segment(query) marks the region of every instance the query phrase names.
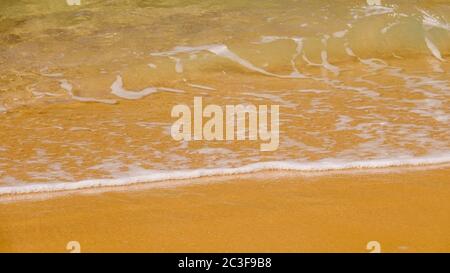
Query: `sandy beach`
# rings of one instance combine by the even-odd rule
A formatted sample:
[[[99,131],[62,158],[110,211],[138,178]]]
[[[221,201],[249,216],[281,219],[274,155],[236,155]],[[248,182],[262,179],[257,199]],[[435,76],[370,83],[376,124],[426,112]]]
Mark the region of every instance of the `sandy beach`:
[[[82,252],[266,252],[368,252],[365,245],[370,241],[379,241],[382,252],[450,252],[450,201],[449,168],[444,166],[430,170],[414,168],[356,172],[352,174],[337,172],[324,175],[300,175],[294,172],[273,172],[216,178],[206,178],[174,182],[170,185],[145,184],[124,188],[110,189],[106,192],[84,191],[46,195],[41,194],[25,196],[20,200],[4,197],[0,206],[0,252],[68,252],[65,245],[70,241],[79,241]]]
[[[79,247],[82,252],[450,252],[450,5],[448,0],[368,0],[334,1],[290,0],[204,0],[200,1],[168,0],[155,1],[143,0],[23,0],[0,2],[0,252],[68,252]]]

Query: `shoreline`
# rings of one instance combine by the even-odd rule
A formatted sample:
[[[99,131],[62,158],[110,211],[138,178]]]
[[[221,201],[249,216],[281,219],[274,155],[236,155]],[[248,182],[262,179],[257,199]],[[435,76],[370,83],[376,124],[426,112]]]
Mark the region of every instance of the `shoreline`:
[[[25,194],[34,194],[83,190],[97,188],[107,188],[118,187],[149,183],[163,183],[167,181],[173,181],[203,178],[222,177],[272,171],[287,171],[298,172],[301,174],[321,174],[325,175],[329,172],[340,171],[345,171],[349,172],[361,170],[366,170],[368,171],[380,169],[407,168],[438,166],[437,167],[449,165],[449,155],[445,154],[419,156],[415,157],[398,159],[377,159],[362,161],[321,160],[313,162],[273,161],[254,163],[232,168],[206,168],[182,170],[165,171],[157,171],[151,170],[146,174],[141,174],[134,176],[114,178],[94,179],[90,179],[74,182],[44,183],[32,183],[21,186],[12,186],[0,187],[0,202],[2,197]]]
[[[388,171],[351,173],[338,172],[329,175],[309,176],[299,175],[292,172],[266,172],[215,179],[207,178],[192,179],[192,183],[170,187],[155,187],[150,183],[104,192],[88,191],[78,194],[62,194],[53,198],[40,200],[30,199],[26,202],[0,203],[0,252],[68,252],[65,248],[68,241],[80,241],[82,252],[285,252],[368,252],[365,247],[368,241],[380,241],[382,252],[450,252],[450,221],[449,182],[450,170],[449,166],[443,168]],[[226,183],[214,183],[218,180]]]

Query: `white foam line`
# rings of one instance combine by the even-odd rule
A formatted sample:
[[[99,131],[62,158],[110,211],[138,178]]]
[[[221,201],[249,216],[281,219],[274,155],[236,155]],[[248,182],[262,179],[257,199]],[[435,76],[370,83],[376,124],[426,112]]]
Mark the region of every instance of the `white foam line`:
[[[164,87],[156,87],[157,90],[165,91],[168,92],[179,93],[183,93],[186,91],[179,89]]]
[[[427,37],[425,37],[425,41],[428,48],[431,52],[434,57],[441,61],[444,61],[439,50],[433,42]]]
[[[163,91],[177,93],[183,93],[186,91],[179,89],[164,87],[149,87],[139,91],[130,91],[123,88],[123,81],[121,76],[117,75],[116,79],[111,86],[111,93],[119,97],[132,100],[137,100],[149,95],[158,91]]]
[[[275,41],[282,40],[292,40],[296,45],[296,49],[290,61],[293,71],[290,75],[291,77],[300,78],[305,78],[305,75],[304,75],[298,71],[300,70],[297,69],[295,61],[296,61],[297,57],[301,55],[303,48],[303,38],[301,37],[297,37],[277,36],[262,36],[259,42],[255,42],[255,44],[262,44],[271,43]]]
[[[169,57],[175,61],[175,71],[178,73],[183,73],[184,69],[183,68],[183,64],[182,66],[181,59],[179,58],[173,57]]]
[[[215,91],[213,90],[217,90],[215,88],[207,86],[197,84],[193,84],[187,83],[188,86],[201,89]]]
[[[395,26],[399,24],[399,22],[391,22],[393,23],[389,23],[387,26],[380,30],[380,31],[382,34],[386,34],[388,31],[390,29]]]
[[[134,100],[140,99],[148,95],[157,91],[157,89],[153,87],[149,87],[139,91],[130,91],[123,88],[123,81],[121,76],[117,75],[116,79],[111,86],[111,93],[119,97],[127,99]]]
[[[345,50],[348,55],[354,57],[356,57],[356,55],[353,51],[349,46],[348,43],[343,44],[345,45]]]
[[[424,10],[417,7],[415,8],[417,9],[422,13],[423,17],[422,21],[423,25],[427,28],[431,28],[433,27],[440,28],[445,30],[450,31],[450,24],[442,22],[435,16]]]
[[[374,58],[366,59],[358,58],[360,62],[368,66],[373,70],[378,70],[387,67],[388,65],[387,63],[380,59]]]
[[[72,95],[72,91],[73,87],[72,86],[67,80],[64,79],[60,81],[60,87],[67,91],[70,95]]]
[[[340,71],[338,67],[330,64],[328,61],[328,54],[326,50],[322,50],[321,52],[322,66],[326,69],[332,72],[337,75],[339,72]],[[324,46],[325,49],[327,46],[327,42],[329,38],[328,34],[327,36],[326,34],[322,40],[322,43]]]
[[[280,78],[303,78],[303,76],[296,73],[295,72],[289,75],[281,75],[269,72],[265,70],[254,65],[248,61],[240,57],[228,49],[227,45],[221,44],[215,44],[211,45],[207,45],[194,47],[175,47],[173,50],[165,52],[159,52],[151,53],[152,56],[165,56],[169,57],[181,53],[193,53],[203,51],[208,51],[216,55],[221,57],[226,58],[248,69],[268,76],[272,76]]]
[[[116,100],[106,99],[99,99],[87,97],[82,97],[74,95],[72,89],[73,91],[73,87],[72,86],[67,80],[63,79],[64,80],[60,80],[60,87],[67,91],[67,92],[71,97],[72,99],[83,102],[92,102],[110,104],[114,104],[118,102]]]
[[[304,78],[305,76],[301,73],[298,70],[295,62],[298,57],[299,56],[300,56],[303,50],[303,38],[299,38],[295,37],[291,39],[295,42],[296,46],[296,50],[290,61],[293,71],[291,74],[291,75],[296,76],[300,78]]]
[[[40,69],[40,73],[42,76],[49,77],[62,77],[65,75],[62,73],[48,73],[48,67],[44,67],[46,68]]]
[[[328,159],[312,162],[307,162],[303,163],[288,161],[277,161],[256,163],[234,168],[218,168],[169,171],[163,171],[157,172],[149,170],[147,174],[130,177],[115,178],[109,179],[93,179],[76,182],[67,182],[36,184],[31,184],[23,186],[16,186],[0,187],[0,195],[9,195],[33,193],[50,192],[74,190],[102,187],[125,186],[139,183],[172,180],[190,179],[210,176],[243,174],[266,170],[284,170],[310,172],[313,171],[330,171],[352,169],[363,169],[426,165],[450,163],[450,153],[446,154],[425,156],[409,158],[387,159],[378,159],[363,161],[352,161],[348,162]]]
[[[87,97],[83,97],[72,95],[72,99],[83,102],[94,102],[108,104],[116,104],[117,102],[116,100],[108,99],[100,99]]]
[[[342,38],[347,34],[348,30],[349,29],[345,29],[345,30],[335,32],[331,35],[333,35],[333,37],[338,38]]]

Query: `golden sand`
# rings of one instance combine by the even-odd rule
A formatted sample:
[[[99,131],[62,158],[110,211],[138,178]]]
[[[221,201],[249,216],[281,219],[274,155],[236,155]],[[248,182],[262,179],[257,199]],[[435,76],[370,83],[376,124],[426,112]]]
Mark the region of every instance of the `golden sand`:
[[[450,252],[450,185],[448,180],[450,169],[446,166],[435,169],[395,169],[353,173],[337,172],[324,175],[302,175],[292,172],[273,172],[216,178],[206,178],[171,183],[177,187],[150,183],[126,188],[110,188],[104,193],[83,191],[51,196],[35,195],[26,196],[27,200],[8,200],[4,196],[0,205],[0,252],[7,252],[68,252],[65,247],[69,241],[79,241],[82,252],[112,251],[143,252],[299,252],[307,251],[320,252],[368,252],[365,247],[369,241],[379,241],[382,252]]]
[[[39,1],[0,1],[0,251],[67,252],[68,241],[79,241],[82,251],[217,252],[259,252],[344,251],[367,252],[366,246],[369,241],[378,241],[383,252],[450,251],[450,96],[450,5],[444,0],[377,1],[231,0],[184,1],[180,0],[147,1],[143,0],[113,1],[82,0],[79,6],[66,5],[66,1],[43,0]],[[275,105],[280,108],[279,147],[276,151],[260,152],[261,140],[227,141],[181,141],[173,139],[171,109],[181,104],[191,107],[195,97],[201,97],[204,105]],[[113,188],[81,189],[93,186],[184,177],[204,171],[216,171],[217,177],[150,183]],[[261,170],[256,164],[265,164],[266,169],[306,170],[302,172],[267,171],[237,176],[219,176],[237,170]],[[382,167],[429,164],[427,168],[372,169]],[[55,192],[68,187],[79,191]],[[343,172],[327,172],[344,168]]]

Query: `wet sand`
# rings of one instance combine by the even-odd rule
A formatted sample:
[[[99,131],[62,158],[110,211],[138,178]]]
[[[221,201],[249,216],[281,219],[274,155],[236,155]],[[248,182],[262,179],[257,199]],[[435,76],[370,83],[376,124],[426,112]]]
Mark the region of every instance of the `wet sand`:
[[[365,245],[370,241],[379,241],[382,252],[450,252],[450,169],[447,165],[431,169],[411,168],[348,172],[336,172],[318,175],[312,174],[306,175],[293,172],[264,172],[245,175],[143,184],[128,187],[64,193],[42,194],[17,197],[2,196],[0,206],[0,252],[68,252],[65,245],[70,241],[80,241],[82,252],[252,252],[368,252]]]
[[[377,240],[384,252],[450,251],[450,73],[450,6],[448,0],[373,1],[241,0],[215,0],[193,1],[174,0],[82,1],[81,5],[67,5],[66,1],[42,0],[38,1],[0,1],[0,252],[65,252],[68,241],[80,241],[82,252],[107,251],[178,252],[261,252],[344,251],[367,252],[366,243]],[[212,140],[178,141],[171,130],[177,119],[171,111],[182,104],[192,111],[196,97],[200,97],[205,110],[209,104],[226,111],[226,106],[279,107],[279,124],[270,127],[276,134],[278,150],[261,152],[261,145],[267,142],[259,130],[257,140],[250,140],[250,127],[247,140]],[[254,172],[269,169],[298,171],[267,171],[249,174],[111,187],[142,181],[195,177],[205,173],[218,175]],[[192,122],[205,125],[212,117],[205,112]],[[418,168],[392,168],[396,166],[416,166],[425,164],[447,164]],[[231,122],[219,117],[216,130]],[[86,189],[100,184],[111,188]],[[54,192],[67,188],[79,190],[71,192]],[[362,172],[361,167],[373,168]]]

